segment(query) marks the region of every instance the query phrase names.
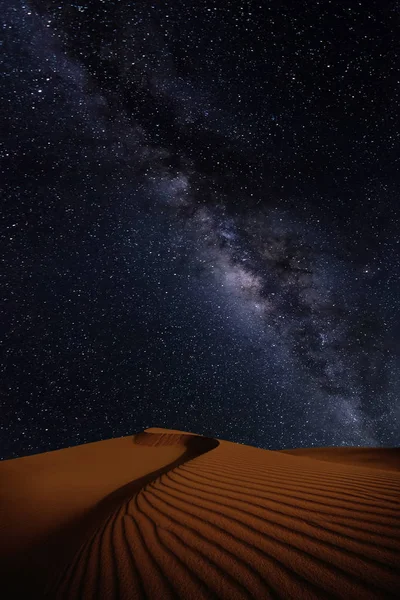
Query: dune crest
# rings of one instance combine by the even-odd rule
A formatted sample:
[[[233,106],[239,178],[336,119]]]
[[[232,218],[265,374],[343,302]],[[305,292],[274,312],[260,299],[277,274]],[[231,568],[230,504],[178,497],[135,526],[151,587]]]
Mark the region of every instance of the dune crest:
[[[121,599],[225,598],[230,600],[246,598],[317,598],[370,599],[395,597],[400,586],[399,565],[400,537],[400,476],[394,471],[363,467],[253,448],[228,442],[219,442],[185,433],[159,429],[146,431],[135,438],[139,445],[195,444],[199,454],[164,470],[134,493],[121,496],[117,507],[111,511],[50,588],[46,597],[62,600]]]
[[[140,445],[153,447],[164,446],[180,446],[185,448],[190,451],[201,454],[210,450],[219,445],[219,442],[215,439],[179,431],[168,431],[155,428],[150,428],[134,436],[134,443]]]

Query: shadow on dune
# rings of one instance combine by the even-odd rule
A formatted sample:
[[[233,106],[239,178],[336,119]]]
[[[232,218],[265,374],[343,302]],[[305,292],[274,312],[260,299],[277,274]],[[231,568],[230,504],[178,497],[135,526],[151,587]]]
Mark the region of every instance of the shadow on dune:
[[[215,448],[220,444],[217,440],[189,434],[164,434],[141,432],[132,438],[133,443],[148,446],[173,445],[182,445],[185,449],[178,459],[127,484],[116,490],[104,498],[96,505],[84,514],[45,536],[25,553],[23,566],[14,568],[14,574],[8,570],[7,579],[12,582],[5,596],[9,600],[15,599],[27,596],[33,600],[41,600],[45,597],[52,598],[48,594],[83,544],[95,534],[98,528],[107,517],[111,513],[146,486],[163,474]]]

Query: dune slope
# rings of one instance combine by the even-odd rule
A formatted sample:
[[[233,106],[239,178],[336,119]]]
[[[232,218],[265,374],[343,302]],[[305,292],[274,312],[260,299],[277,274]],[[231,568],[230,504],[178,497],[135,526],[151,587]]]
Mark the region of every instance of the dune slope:
[[[155,435],[143,432],[133,436],[108,440],[7,461],[0,463],[0,596],[9,600],[19,600],[24,597],[43,599],[43,590],[49,579],[71,560],[83,542],[93,533],[104,518],[118,506],[125,497],[133,495],[147,483],[161,474],[164,469],[169,469],[217,444],[213,439],[198,449],[194,435],[165,433]]]
[[[316,460],[341,463],[378,469],[400,471],[400,448],[380,448],[362,447],[352,448],[342,447],[338,448],[330,447],[325,448],[316,448],[283,450],[282,453],[312,458]]]
[[[400,532],[400,476],[395,471],[354,465],[354,461],[326,461],[287,453],[268,451],[226,442],[214,446],[206,438],[196,437],[194,457],[162,472],[134,493],[122,495],[117,506],[105,516],[95,531],[81,547],[72,561],[49,587],[47,597],[63,600],[71,599],[208,598],[341,598],[345,599],[394,598],[400,586],[399,568]],[[153,429],[142,435],[141,445],[171,443],[171,436],[183,436],[181,432]],[[379,460],[384,462],[384,453],[379,451]]]

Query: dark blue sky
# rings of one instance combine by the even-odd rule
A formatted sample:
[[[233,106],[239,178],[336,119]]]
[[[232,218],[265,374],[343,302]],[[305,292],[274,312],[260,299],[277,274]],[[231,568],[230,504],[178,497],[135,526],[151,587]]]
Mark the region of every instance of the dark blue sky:
[[[26,3],[2,2],[5,21],[3,107],[6,116],[2,144],[4,302],[2,312],[3,353],[0,457],[9,458],[131,433],[153,425],[183,429],[267,448],[333,445],[399,445],[399,305],[398,100],[395,31],[400,16],[395,3],[336,6],[326,3],[269,2],[265,7],[252,3],[115,3],[85,2],[63,6],[51,1]]]

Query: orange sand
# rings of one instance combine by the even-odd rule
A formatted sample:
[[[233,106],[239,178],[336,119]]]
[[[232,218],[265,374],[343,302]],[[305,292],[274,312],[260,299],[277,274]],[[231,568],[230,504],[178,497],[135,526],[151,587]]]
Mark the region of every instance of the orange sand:
[[[175,431],[153,428],[135,436],[99,442],[0,463],[0,565],[1,597],[58,600],[202,599],[332,598],[353,599],[394,598],[400,587],[400,481],[398,449],[328,448],[275,452]]]
[[[400,448],[372,448],[368,447],[362,448],[349,448],[343,447],[337,448],[327,447],[329,448],[294,449],[280,451],[285,453],[312,458],[318,460],[351,464],[354,466],[361,466],[386,470],[391,470],[400,471]]]

